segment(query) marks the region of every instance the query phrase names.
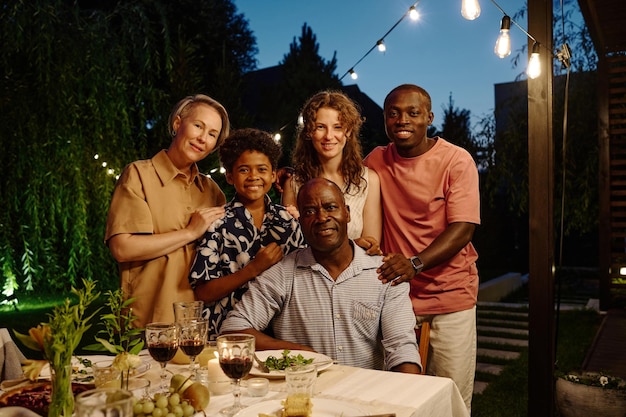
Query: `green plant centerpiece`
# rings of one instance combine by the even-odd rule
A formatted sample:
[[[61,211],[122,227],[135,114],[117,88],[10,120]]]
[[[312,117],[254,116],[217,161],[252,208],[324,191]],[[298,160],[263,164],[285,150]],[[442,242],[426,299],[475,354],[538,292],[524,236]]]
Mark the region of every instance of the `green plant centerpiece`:
[[[138,318],[134,315],[130,305],[134,302],[135,298],[126,298],[122,288],[106,292],[108,299],[105,305],[109,310],[100,316],[105,328],[97,332],[95,339],[99,342],[85,347],[86,350],[108,352],[115,355],[111,366],[121,372],[121,387],[127,389],[132,370],[141,364],[141,359],[138,355],[143,348],[144,344],[142,337],[144,329],[134,327],[133,322]]]
[[[71,417],[74,409],[74,398],[71,385],[72,379],[72,357],[81,340],[84,333],[92,326],[88,323],[99,310],[95,310],[90,316],[87,312],[89,305],[98,298],[100,293],[95,290],[96,286],[94,282],[83,279],[83,289],[77,289],[72,286],[71,292],[79,299],[75,305],[67,297],[64,304],[55,307],[48,316],[49,321],[29,330],[29,335],[25,335],[15,332],[16,337],[22,341],[26,347],[38,351],[42,351],[45,359],[50,364],[52,385],[51,401],[49,406],[48,417]]]

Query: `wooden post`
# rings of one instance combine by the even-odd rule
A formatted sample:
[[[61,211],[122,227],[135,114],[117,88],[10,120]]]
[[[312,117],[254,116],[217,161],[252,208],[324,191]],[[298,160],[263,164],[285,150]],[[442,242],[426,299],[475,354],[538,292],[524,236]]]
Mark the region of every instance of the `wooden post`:
[[[552,2],[543,0],[528,0],[528,31],[540,43],[541,75],[534,80],[528,79],[528,140],[529,162],[529,335],[528,416],[553,416],[554,404],[554,329],[555,325],[554,304],[554,227],[553,223],[554,153],[552,114],[553,54],[554,48],[552,42]],[[534,41],[529,39],[528,53],[532,52]]]

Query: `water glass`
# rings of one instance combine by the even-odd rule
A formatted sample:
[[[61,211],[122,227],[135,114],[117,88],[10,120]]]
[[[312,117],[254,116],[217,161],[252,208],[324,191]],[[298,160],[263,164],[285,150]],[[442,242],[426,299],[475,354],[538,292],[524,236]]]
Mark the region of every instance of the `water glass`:
[[[182,301],[173,303],[173,308],[176,322],[179,322],[192,319],[202,319],[202,312],[205,304],[201,301],[194,301],[186,302]]]
[[[76,396],[75,403],[76,417],[133,417],[133,404],[134,398],[133,394],[129,391],[116,388],[96,388],[98,389],[89,390],[81,393]]]
[[[304,396],[313,397],[315,383],[317,376],[317,367],[311,363],[307,365],[302,365],[287,367],[285,370],[285,379],[287,387],[287,392],[288,396],[296,394],[300,394]]]
[[[117,369],[112,366],[112,360],[105,360],[103,361],[99,361],[92,364],[92,368],[94,377],[94,384],[96,388],[104,388],[108,387],[113,388],[121,388],[121,371]]]

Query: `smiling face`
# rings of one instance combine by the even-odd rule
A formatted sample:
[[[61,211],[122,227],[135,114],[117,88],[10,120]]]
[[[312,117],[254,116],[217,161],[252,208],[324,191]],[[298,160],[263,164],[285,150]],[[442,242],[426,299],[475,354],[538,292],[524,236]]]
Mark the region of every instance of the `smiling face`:
[[[430,108],[430,103],[428,99],[418,91],[410,89],[398,89],[389,94],[385,100],[384,108],[385,128],[388,138],[396,145],[398,152],[401,156],[408,157],[419,155],[428,149],[427,138],[427,130],[433,120],[434,116]]]
[[[182,116],[177,116],[173,122],[172,126],[176,133],[168,150],[168,155],[175,165],[181,170],[187,169],[191,164],[202,160],[215,148],[222,126],[222,120],[219,113],[215,109],[204,103],[199,103]]]
[[[233,185],[241,202],[246,206],[259,200],[263,201],[265,194],[268,193],[276,177],[276,173],[267,155],[257,151],[244,151],[233,165],[232,172],[227,172],[226,177],[229,184]]]
[[[341,159],[343,150],[346,144],[347,134],[346,129],[340,120],[340,113],[335,109],[327,107],[322,107],[317,111],[315,121],[315,127],[311,135],[312,142],[315,149],[319,156],[320,160],[327,161],[337,158]]]
[[[299,219],[303,233],[307,242],[314,252],[326,253],[334,251],[344,245],[349,245],[347,233],[347,225],[350,220],[349,208],[345,204],[341,190],[331,181],[317,177],[303,185],[298,195],[298,206],[300,213]]]

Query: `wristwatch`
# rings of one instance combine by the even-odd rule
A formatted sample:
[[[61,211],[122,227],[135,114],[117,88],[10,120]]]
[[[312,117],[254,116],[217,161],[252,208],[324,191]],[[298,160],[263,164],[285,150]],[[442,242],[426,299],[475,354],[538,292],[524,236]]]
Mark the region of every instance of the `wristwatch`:
[[[424,267],[424,265],[420,258],[416,255],[417,256],[413,256],[409,259],[415,271],[416,275],[420,273]]]

